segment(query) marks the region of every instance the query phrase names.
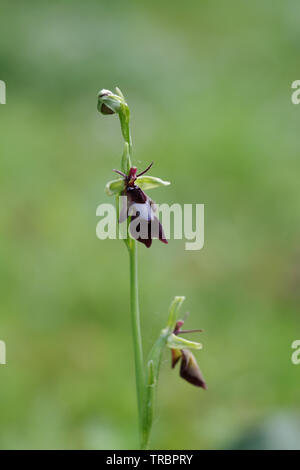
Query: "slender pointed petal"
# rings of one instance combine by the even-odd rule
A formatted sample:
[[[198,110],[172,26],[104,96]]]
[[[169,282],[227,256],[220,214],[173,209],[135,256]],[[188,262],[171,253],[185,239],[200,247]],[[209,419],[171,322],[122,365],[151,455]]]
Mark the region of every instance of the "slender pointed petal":
[[[126,178],[127,175],[121,171],[116,169],[111,170],[114,172],[115,172],[120,175],[124,178]]]
[[[150,170],[153,165],[154,162],[152,162],[146,169],[137,175],[135,176],[139,177],[143,175]]]

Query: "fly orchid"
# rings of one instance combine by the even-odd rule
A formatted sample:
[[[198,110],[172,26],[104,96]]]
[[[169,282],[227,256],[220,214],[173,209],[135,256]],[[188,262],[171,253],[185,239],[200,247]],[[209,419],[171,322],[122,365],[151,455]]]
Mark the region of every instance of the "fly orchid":
[[[142,177],[145,173],[149,171],[153,164],[153,161],[145,170],[138,174],[137,173],[137,167],[130,167],[128,175],[119,170],[112,170],[123,177],[123,189],[120,194],[126,197],[126,201],[123,205],[119,219],[120,224],[130,217],[130,222],[129,226],[131,234],[136,240],[142,243],[147,247],[151,246],[153,237],[159,238],[163,243],[168,244],[161,223],[155,214],[156,208],[154,201],[148,197],[145,193],[136,183],[138,179]],[[156,178],[153,183],[158,182]],[[165,186],[168,182],[163,182]],[[148,176],[148,182],[150,181]]]
[[[116,87],[116,94],[104,89],[99,92],[97,105],[98,111],[105,115],[118,114],[124,141],[124,150],[121,160],[122,170],[113,170],[119,175],[118,179],[108,182],[105,189],[108,196],[116,195],[117,211],[120,197],[125,197],[119,218],[120,223],[127,221],[132,236],[130,240],[125,239],[129,254],[130,268],[130,298],[135,367],[140,442],[143,449],[147,448],[152,424],[155,394],[163,352],[167,346],[171,349],[172,357],[172,368],[181,359],[180,376],[192,384],[205,389],[206,385],[195,358],[189,349],[202,349],[202,344],[183,339],[179,334],[189,333],[201,330],[182,330],[183,320],[177,320],[179,309],[185,297],[175,297],[170,307],[167,325],[161,332],[150,352],[146,370],[144,370],[143,353],[140,323],[138,292],[137,259],[137,240],[147,247],[151,246],[153,238],[157,238],[164,243],[168,243],[159,220],[155,214],[155,204],[144,191],[163,186],[169,186],[169,182],[146,174],[152,166],[152,162],[143,172],[137,173],[137,168],[131,164],[132,144],[129,122],[130,115],[129,108],[121,91]]]
[[[177,345],[177,348],[171,348],[172,360],[172,368],[174,368],[181,359],[180,376],[185,380],[194,385],[202,388],[207,390],[207,386],[194,356],[188,348],[202,349],[201,343],[197,343],[186,341],[176,335],[181,334],[200,332],[204,331],[200,329],[184,330],[181,329],[184,323],[184,320],[177,320],[173,333],[174,336],[177,336],[177,343],[175,340],[173,344]],[[170,340],[168,344],[172,344]],[[182,339],[184,341],[181,343]]]

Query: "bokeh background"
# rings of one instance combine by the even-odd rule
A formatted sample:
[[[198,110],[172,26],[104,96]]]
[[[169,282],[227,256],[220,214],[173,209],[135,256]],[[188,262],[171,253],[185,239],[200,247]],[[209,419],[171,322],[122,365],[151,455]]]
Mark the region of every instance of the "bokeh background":
[[[117,117],[102,117],[96,110],[97,91],[118,85],[126,96],[132,110],[132,130],[136,165],[143,169],[154,159],[152,174],[170,180],[173,186],[153,191],[150,195],[158,202],[205,203],[205,247],[200,252],[184,251],[184,241],[171,241],[167,247],[156,241],[150,250],[139,246],[140,292],[144,348],[147,352],[166,321],[168,306],[174,295],[186,295],[185,310],[191,312],[186,327],[202,327],[204,349],[196,355],[209,387],[206,392],[188,385],[170,367],[170,356],[166,354],[162,365],[151,447],[158,449],[269,448],[300,447],[299,402],[300,366],[291,364],[291,343],[300,337],[299,301],[300,261],[299,108],[291,103],[291,82],[300,78],[300,6],[298,0],[234,1],[92,1],[33,1],[23,3],[1,0],[0,77],[7,84],[7,104],[0,106],[0,167],[1,207],[0,278],[0,338],[7,343],[7,366],[0,366],[0,448],[5,449],[132,449],[137,447],[135,387],[129,311],[128,257],[123,242],[96,239],[96,206],[111,201],[104,193],[105,182],[113,177],[112,168],[119,167],[122,143]]]

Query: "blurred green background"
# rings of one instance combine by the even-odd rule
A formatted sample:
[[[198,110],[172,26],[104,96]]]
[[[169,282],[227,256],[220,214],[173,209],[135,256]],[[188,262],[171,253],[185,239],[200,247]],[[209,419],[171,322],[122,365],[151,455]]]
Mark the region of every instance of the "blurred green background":
[[[172,181],[171,187],[150,192],[156,202],[205,203],[205,245],[202,251],[184,251],[184,241],[171,241],[167,247],[156,241],[150,251],[139,245],[140,291],[144,347],[147,352],[165,322],[170,301],[174,295],[186,295],[185,309],[191,312],[186,327],[202,327],[204,349],[196,355],[209,387],[206,392],[191,386],[170,369],[170,356],[166,354],[162,365],[151,447],[161,449],[201,449],[247,447],[247,435],[269,422],[280,438],[269,446],[281,446],[288,432],[298,426],[300,366],[291,365],[292,341],[300,338],[299,300],[300,261],[299,108],[291,103],[291,82],[300,78],[300,3],[295,1],[145,1],[32,1],[23,3],[1,0],[0,77],[7,84],[7,104],[0,106],[0,181],[2,197],[0,259],[0,338],[7,343],[7,366],[0,366],[0,449],[28,448],[112,449],[137,447],[135,384],[130,326],[127,252],[122,242],[96,239],[96,206],[111,201],[104,193],[105,182],[113,177],[112,168],[119,167],[122,143],[118,120],[101,116],[96,109],[97,91],[119,85],[131,106],[135,164],[142,169],[154,159],[152,174]],[[293,428],[289,416],[297,421]]]

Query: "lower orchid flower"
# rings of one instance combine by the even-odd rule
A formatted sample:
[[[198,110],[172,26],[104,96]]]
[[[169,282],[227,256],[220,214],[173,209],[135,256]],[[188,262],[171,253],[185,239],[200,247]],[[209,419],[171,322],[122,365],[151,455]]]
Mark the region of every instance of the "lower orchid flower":
[[[183,327],[184,321],[179,319],[176,323],[173,333],[168,341],[168,346],[171,347],[172,361],[172,369],[176,366],[177,362],[181,360],[180,372],[180,376],[184,379],[190,383],[194,385],[202,388],[207,389],[206,383],[200,370],[196,360],[193,354],[188,348],[198,349],[202,349],[201,343],[197,343],[189,341],[177,336],[179,333],[182,334],[195,332],[199,332],[203,331],[198,329],[194,330],[181,330],[182,325]]]

